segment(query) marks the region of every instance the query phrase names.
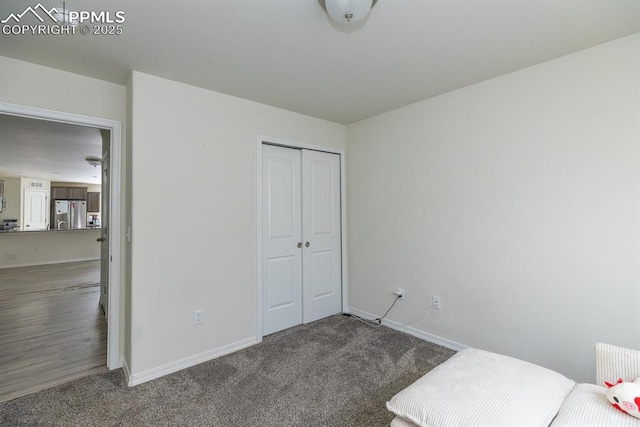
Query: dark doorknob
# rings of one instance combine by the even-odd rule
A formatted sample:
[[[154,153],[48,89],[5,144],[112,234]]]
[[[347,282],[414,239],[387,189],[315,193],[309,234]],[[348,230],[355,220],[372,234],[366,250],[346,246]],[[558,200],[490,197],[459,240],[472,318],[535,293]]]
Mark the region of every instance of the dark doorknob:
[[[101,237],[96,239],[98,240],[96,241],[101,242],[103,242],[107,239],[103,237]]]

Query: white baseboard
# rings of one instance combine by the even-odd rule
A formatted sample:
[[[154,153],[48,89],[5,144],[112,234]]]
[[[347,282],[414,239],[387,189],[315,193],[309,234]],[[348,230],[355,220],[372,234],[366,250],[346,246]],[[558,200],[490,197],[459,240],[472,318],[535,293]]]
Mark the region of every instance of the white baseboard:
[[[404,332],[416,337],[456,351],[462,350],[468,347],[468,346],[426,332],[391,320],[383,319],[382,321],[382,325]],[[377,318],[377,316],[367,312],[351,307],[349,307],[349,313],[369,320],[373,320]]]
[[[257,337],[251,337],[225,346],[192,356],[155,368],[135,374],[131,374],[127,365],[125,372],[127,376],[129,386],[137,385],[169,374],[234,352],[258,343]]]

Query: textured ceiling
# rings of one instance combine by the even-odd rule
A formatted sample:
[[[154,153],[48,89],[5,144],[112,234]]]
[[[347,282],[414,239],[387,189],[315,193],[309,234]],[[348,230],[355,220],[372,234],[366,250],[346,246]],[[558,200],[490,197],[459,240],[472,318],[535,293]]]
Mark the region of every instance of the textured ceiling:
[[[66,0],[66,8],[72,10],[125,11],[122,35],[0,35],[0,55],[7,56],[124,84],[133,69],[340,123],[347,124],[468,85],[552,59],[640,31],[640,0],[379,0],[368,18],[349,28],[331,22],[317,0],[152,0]],[[0,19],[38,3],[22,0],[1,0]],[[41,0],[45,7],[61,6],[62,1]]]
[[[26,177],[43,179],[62,182],[75,182],[93,184],[99,184],[101,180],[101,168],[89,165],[85,160],[88,156],[102,158],[102,135],[99,129],[50,121],[0,114],[0,177]]]

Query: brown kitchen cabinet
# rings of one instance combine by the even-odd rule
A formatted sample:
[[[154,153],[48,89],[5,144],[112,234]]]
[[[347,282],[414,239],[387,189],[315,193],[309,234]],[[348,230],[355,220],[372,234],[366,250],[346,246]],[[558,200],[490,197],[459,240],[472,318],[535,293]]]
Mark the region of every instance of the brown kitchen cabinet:
[[[97,213],[100,212],[100,193],[98,192],[88,192],[87,195],[87,212]]]
[[[70,194],[69,187],[53,187],[52,185],[51,190],[51,199],[54,200],[69,200],[69,199]]]
[[[70,187],[70,200],[87,200],[87,187]]]
[[[55,186],[51,186],[51,200],[87,200],[87,187],[71,187]]]

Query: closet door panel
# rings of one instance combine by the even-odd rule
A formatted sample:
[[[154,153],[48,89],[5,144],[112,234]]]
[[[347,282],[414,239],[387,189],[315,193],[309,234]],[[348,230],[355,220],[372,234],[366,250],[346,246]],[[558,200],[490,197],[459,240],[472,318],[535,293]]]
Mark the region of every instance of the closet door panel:
[[[263,209],[263,253],[262,257],[263,309],[263,334],[265,335],[300,324],[302,319],[302,249],[297,246],[301,241],[301,167],[299,150],[263,145],[263,175],[262,179]]]
[[[303,262],[303,322],[308,323],[341,312],[342,298],[341,255],[340,155],[302,149],[302,234],[304,243]]]

